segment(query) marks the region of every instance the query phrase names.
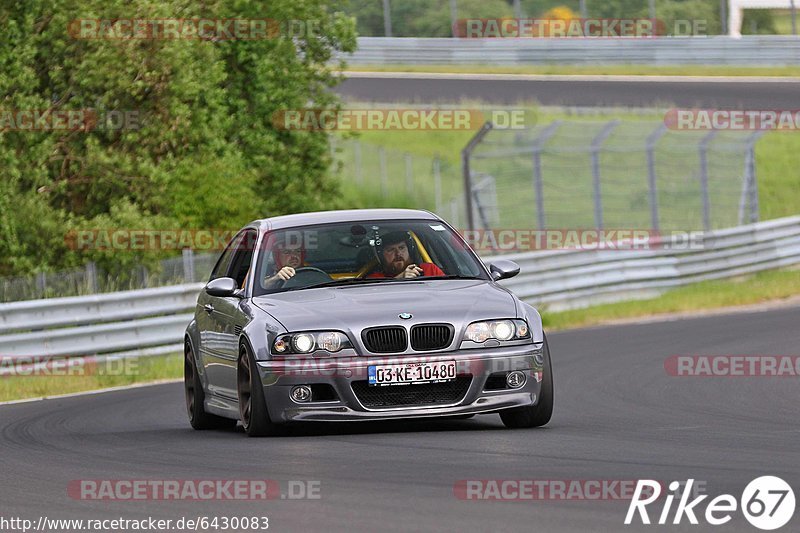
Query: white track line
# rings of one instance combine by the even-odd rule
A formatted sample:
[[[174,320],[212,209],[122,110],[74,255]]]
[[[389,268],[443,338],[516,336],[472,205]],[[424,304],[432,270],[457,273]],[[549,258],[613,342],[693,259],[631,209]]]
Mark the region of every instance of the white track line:
[[[130,385],[91,390],[73,393],[32,398],[0,402],[0,406],[20,404],[55,399],[59,399],[100,394],[109,392],[113,392],[146,387],[170,383],[175,383],[182,382],[184,378],[177,378],[175,379],[166,379],[143,383],[138,383]]]
[[[679,76],[657,75],[559,75],[525,74],[453,73],[421,72],[385,72],[341,71],[346,78],[377,79],[428,79],[496,81],[575,81],[616,82],[691,83],[781,83],[795,84],[800,83],[800,77],[760,76]]]

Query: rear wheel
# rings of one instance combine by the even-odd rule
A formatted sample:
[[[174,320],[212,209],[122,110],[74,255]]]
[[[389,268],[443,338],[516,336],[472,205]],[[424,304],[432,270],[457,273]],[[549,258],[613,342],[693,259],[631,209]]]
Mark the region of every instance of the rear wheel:
[[[247,435],[251,437],[256,437],[277,435],[281,433],[281,426],[272,422],[269,417],[264,396],[263,386],[260,380],[254,359],[246,345],[241,345],[237,373],[237,387],[240,416],[241,421]]]
[[[197,369],[196,363],[191,345],[187,342],[185,347],[184,372],[184,381],[185,397],[187,412],[191,426],[197,430],[228,428],[236,427],[236,420],[226,418],[211,414],[206,412],[204,406],[205,393]]]
[[[501,411],[499,416],[507,428],[524,428],[539,427],[547,424],[551,419],[553,408],[553,377],[549,349],[546,337],[544,337],[543,354],[544,360],[542,381],[539,399],[537,405],[524,406]]]

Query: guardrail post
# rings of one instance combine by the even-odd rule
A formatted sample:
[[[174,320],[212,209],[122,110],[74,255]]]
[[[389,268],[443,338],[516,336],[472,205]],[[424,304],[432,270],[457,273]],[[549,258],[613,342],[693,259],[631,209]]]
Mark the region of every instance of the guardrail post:
[[[189,283],[193,283],[195,280],[194,257],[193,249],[186,248],[182,250],[183,267],[184,277],[185,282]]]
[[[405,167],[406,187],[407,193],[409,196],[413,195],[414,190],[413,175],[413,160],[411,154],[406,152],[404,155]]]
[[[665,124],[661,123],[659,127],[648,136],[646,145],[648,173],[649,195],[649,201],[651,209],[651,222],[652,230],[659,232],[659,216],[658,205],[657,182],[655,163],[655,148],[658,141],[665,133],[668,130]]]
[[[479,131],[475,134],[462,151],[462,171],[464,182],[464,190],[467,224],[466,230],[474,230],[474,220],[472,194],[471,193],[472,189],[470,163],[470,158],[472,153],[475,148],[489,132],[493,127],[492,122],[486,122]]]
[[[436,155],[433,160],[433,173],[434,177],[435,197],[435,209],[437,214],[441,213],[442,207],[441,167],[441,162],[438,155]]]
[[[535,141],[533,147],[533,154],[534,186],[537,216],[537,229],[544,230],[546,223],[544,205],[543,180],[541,165],[541,154],[547,141],[554,135],[562,123],[562,120],[556,120],[545,128]]]
[[[96,266],[95,262],[90,262],[85,265],[86,271],[86,284],[89,294],[94,294],[98,293],[98,288]]]
[[[709,143],[715,138],[718,132],[715,129],[706,135],[701,141],[699,145],[700,167],[700,178],[702,202],[703,214],[703,226],[705,231],[711,231],[710,212],[710,205],[708,185],[708,162],[707,155]]]
[[[604,125],[604,126],[598,134],[593,140],[591,146],[591,156],[593,183],[594,211],[595,225],[597,229],[603,229],[603,221],[602,194],[600,178],[600,168],[599,155],[602,145],[615,128],[620,124],[620,120],[614,120]]]
[[[362,157],[362,149],[360,141],[355,141],[354,148],[354,153],[355,173],[356,181],[359,185],[363,184]]]
[[[378,150],[379,160],[381,179],[381,189],[384,200],[388,198],[388,177],[387,170],[386,153],[384,147],[379,147]]]

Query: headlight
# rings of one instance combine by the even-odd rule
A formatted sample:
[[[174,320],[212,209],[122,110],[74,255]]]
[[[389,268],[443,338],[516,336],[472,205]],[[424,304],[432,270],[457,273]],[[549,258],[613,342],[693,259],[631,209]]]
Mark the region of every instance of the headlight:
[[[529,329],[527,323],[523,320],[500,320],[476,322],[470,324],[467,328],[463,339],[478,343],[482,343],[490,339],[494,339],[502,341],[520,340],[530,338]]]
[[[321,332],[308,332],[284,334],[277,337],[273,344],[272,353],[277,355],[308,354],[318,350],[324,350],[333,353],[337,352],[345,348],[352,348],[349,338],[344,333],[336,331],[323,331]]]

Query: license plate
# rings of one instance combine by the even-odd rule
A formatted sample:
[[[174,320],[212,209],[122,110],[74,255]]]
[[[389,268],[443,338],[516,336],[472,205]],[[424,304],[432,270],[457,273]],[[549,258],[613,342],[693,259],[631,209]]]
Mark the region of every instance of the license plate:
[[[440,362],[415,362],[387,365],[372,365],[368,367],[368,385],[373,386],[400,385],[423,383],[435,383],[453,381],[456,377],[456,361],[442,361]]]

